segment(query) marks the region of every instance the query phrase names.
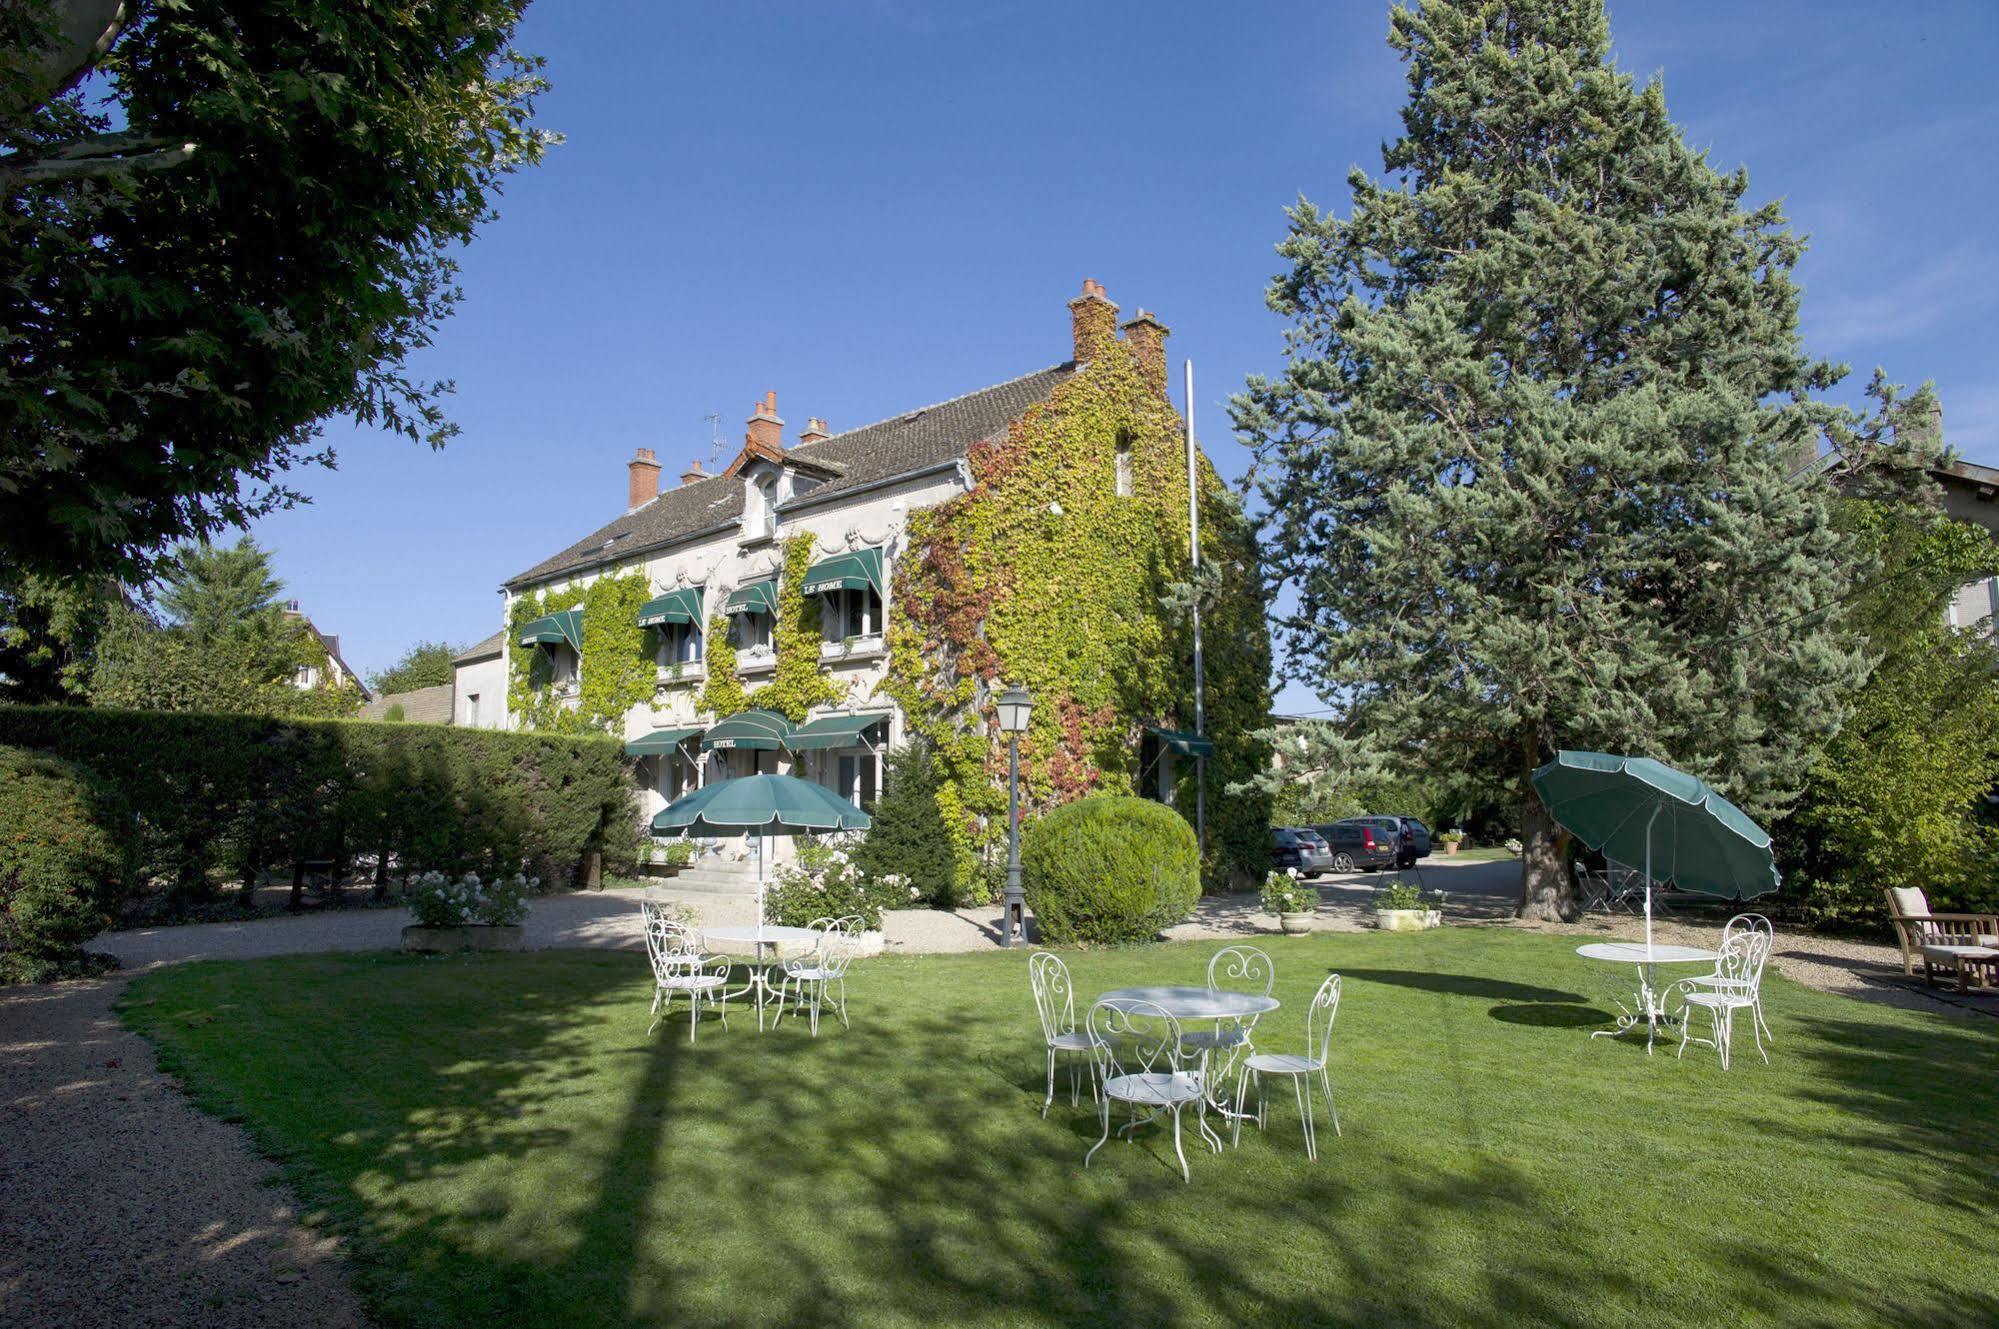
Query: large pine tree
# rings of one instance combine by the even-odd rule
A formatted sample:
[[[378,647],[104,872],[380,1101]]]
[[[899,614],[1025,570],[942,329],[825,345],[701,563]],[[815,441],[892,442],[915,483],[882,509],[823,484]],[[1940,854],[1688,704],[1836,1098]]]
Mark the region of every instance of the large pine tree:
[[[1347,218],[1297,203],[1269,303],[1292,322],[1283,376],[1254,380],[1234,404],[1238,427],[1256,452],[1272,574],[1295,590],[1295,609],[1279,623],[1292,675],[1347,703],[1370,732],[1431,769],[1475,773],[1519,802],[1524,844],[1523,917],[1572,916],[1571,889],[1552,826],[1525,777],[1559,747],[1651,754],[1707,778],[1758,815],[1777,815],[1793,801],[1815,749],[1837,725],[1863,662],[1829,612],[1845,581],[1826,485],[1809,466],[1822,431],[1843,429],[1841,413],[1812,397],[1844,372],[1803,353],[1792,270],[1803,249],[1775,204],[1746,207],[1747,175],[1719,172],[1681,139],[1657,80],[1641,87],[1611,64],[1608,23],[1600,0],[1433,0],[1392,12],[1391,42],[1408,65],[1409,100],[1379,181],[1355,170]]]

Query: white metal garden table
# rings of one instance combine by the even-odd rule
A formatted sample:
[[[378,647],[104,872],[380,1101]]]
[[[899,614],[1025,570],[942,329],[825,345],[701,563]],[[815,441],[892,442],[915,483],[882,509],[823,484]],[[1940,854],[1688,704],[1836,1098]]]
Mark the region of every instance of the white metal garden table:
[[[721,994],[726,999],[754,993],[760,1032],[764,1027],[764,1009],[768,988],[765,950],[788,944],[817,946],[823,938],[823,932],[803,927],[749,924],[702,928],[704,944],[715,941],[753,944],[756,948],[756,956],[750,967],[749,979],[743,988]]]
[[[1635,966],[1639,984],[1630,1007],[1620,998],[1613,998],[1620,1012],[1613,1028],[1593,1031],[1590,1036],[1619,1036],[1643,1024],[1647,1031],[1647,1053],[1651,1053],[1658,1025],[1665,1019],[1663,996],[1655,981],[1655,970],[1660,965],[1714,963],[1718,958],[1717,952],[1699,947],[1636,942],[1604,942],[1587,944],[1577,948],[1577,955],[1588,961]]]
[[[1130,986],[1102,993],[1100,1002],[1122,1009],[1143,1005],[1155,1006],[1181,1022],[1212,1022],[1218,1032],[1224,1024],[1237,1023],[1278,1009],[1281,1003],[1273,996],[1189,985]],[[1230,1120],[1238,1115],[1231,1103],[1214,1095],[1214,1085],[1227,1083],[1229,1068],[1247,1045],[1246,1041],[1229,1048],[1227,1060],[1221,1069],[1207,1068],[1205,1088],[1209,1091],[1209,1106]]]

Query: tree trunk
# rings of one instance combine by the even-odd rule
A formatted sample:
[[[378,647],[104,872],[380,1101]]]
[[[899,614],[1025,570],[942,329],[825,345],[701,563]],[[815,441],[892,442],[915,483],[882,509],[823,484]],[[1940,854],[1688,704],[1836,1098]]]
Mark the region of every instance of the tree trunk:
[[[1550,922],[1573,922],[1579,914],[1573,883],[1554,824],[1546,808],[1531,791],[1522,808],[1522,896],[1516,918]]]

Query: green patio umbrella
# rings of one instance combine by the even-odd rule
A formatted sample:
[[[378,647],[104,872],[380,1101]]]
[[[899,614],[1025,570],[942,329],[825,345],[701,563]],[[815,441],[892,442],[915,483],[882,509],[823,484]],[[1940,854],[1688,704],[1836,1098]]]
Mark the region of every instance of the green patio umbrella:
[[[754,829],[758,834],[758,928],[763,927],[765,895],[763,837],[769,834],[794,834],[801,831],[864,829],[871,824],[870,816],[852,803],[820,785],[788,775],[757,774],[709,784],[670,803],[652,819],[652,830],[660,834],[733,833]]]
[[[1747,900],[1775,891],[1781,882],[1767,833],[1744,813],[1697,778],[1652,759],[1594,752],[1563,751],[1532,774],[1532,783],[1555,821],[1590,847],[1624,863],[1644,862],[1646,883],[1645,914],[1647,948],[1652,945],[1651,890],[1654,881],[1672,883],[1687,891],[1728,899]]]

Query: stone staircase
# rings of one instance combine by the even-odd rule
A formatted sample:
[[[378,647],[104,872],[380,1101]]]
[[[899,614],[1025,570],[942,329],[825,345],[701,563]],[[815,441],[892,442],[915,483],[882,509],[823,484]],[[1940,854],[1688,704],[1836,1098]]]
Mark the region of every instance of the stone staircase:
[[[703,894],[754,898],[756,894],[756,869],[754,863],[711,862],[685,868],[673,877],[657,879],[656,884],[663,890]]]

